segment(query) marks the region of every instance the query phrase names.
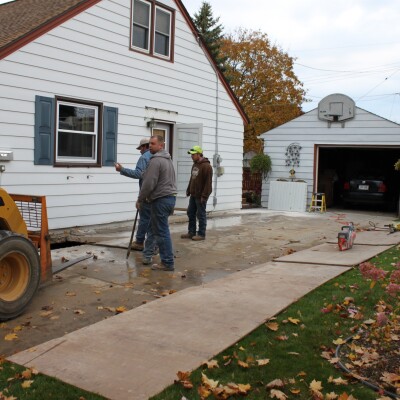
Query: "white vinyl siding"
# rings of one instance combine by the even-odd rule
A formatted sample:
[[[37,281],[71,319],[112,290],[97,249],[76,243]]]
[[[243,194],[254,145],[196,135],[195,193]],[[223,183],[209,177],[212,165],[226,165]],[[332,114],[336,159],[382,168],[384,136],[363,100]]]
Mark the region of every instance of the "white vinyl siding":
[[[238,111],[222,84],[218,83],[218,118],[216,95],[216,74],[173,0],[162,2],[168,7],[175,10],[174,63],[129,50],[131,25],[130,2],[123,0],[104,0],[30,43],[0,61],[0,147],[14,151],[14,160],[8,163],[1,183],[9,192],[46,195],[50,229],[131,220],[135,212],[134,200],[138,193],[138,181],[121,176],[113,167],[92,168],[82,167],[70,168],[33,165],[35,96],[72,98],[90,102],[99,102],[118,108],[118,162],[129,168],[134,168],[140,155],[136,148],[141,138],[149,135],[150,131],[146,124],[151,118],[176,124],[200,124],[202,128],[202,145],[206,156],[211,160],[216,150],[222,156],[225,173],[217,182],[217,210],[240,209],[241,203],[243,140],[243,121]]]

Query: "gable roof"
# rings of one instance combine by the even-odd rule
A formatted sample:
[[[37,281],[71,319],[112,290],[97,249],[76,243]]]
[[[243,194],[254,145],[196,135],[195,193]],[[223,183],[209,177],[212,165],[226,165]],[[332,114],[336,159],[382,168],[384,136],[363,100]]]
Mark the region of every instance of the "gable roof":
[[[39,0],[17,0],[0,5],[0,60],[45,33],[100,1],[101,0]]]
[[[11,54],[25,45],[71,18],[101,1],[102,0],[14,0],[14,1],[0,5],[0,60]],[[203,49],[222,83],[227,91],[245,123],[250,122],[242,106],[221,72],[216,63],[201,38],[194,23],[185,7],[180,0],[174,0],[196,38],[201,41]]]

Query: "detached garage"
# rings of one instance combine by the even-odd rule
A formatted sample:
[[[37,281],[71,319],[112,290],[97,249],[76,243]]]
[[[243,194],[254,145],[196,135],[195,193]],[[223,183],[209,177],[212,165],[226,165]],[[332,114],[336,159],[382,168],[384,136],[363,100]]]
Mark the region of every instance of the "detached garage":
[[[262,206],[274,209],[297,211],[305,211],[310,204],[313,191],[325,193],[327,207],[337,207],[350,206],[354,209],[360,208],[396,210],[399,198],[400,172],[394,171],[394,164],[400,157],[400,125],[385,119],[356,106],[352,99],[342,94],[333,94],[322,99],[317,108],[289,122],[261,135],[264,140],[264,153],[271,157],[272,169],[267,182],[263,182],[262,199]]]

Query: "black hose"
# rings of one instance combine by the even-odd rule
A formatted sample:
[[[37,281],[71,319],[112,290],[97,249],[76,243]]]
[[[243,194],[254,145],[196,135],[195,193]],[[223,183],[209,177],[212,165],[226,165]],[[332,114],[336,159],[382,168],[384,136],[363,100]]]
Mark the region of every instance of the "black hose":
[[[400,396],[392,392],[387,391],[383,389],[378,386],[357,377],[340,361],[340,350],[343,344],[339,344],[336,349],[335,353],[335,357],[339,359],[337,363],[338,366],[344,371],[358,380],[364,385],[378,392],[383,392],[387,396],[394,399],[400,399]],[[353,340],[354,335],[353,335],[349,337],[345,340],[346,345],[349,341]]]

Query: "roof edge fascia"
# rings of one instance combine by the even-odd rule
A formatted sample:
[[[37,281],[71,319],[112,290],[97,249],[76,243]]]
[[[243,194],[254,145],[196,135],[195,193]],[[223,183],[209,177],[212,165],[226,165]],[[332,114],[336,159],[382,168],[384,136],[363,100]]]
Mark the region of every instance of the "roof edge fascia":
[[[175,2],[184,17],[196,39],[201,42],[201,46],[213,68],[216,72],[221,82],[227,91],[232,100],[240,114],[242,118],[245,125],[249,124],[249,119],[247,115],[231,87],[228,83],[225,77],[218,67],[215,61],[204,42],[202,38],[201,38],[197,29],[187,10],[183,4],[181,0],[175,0]]]

